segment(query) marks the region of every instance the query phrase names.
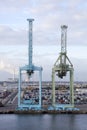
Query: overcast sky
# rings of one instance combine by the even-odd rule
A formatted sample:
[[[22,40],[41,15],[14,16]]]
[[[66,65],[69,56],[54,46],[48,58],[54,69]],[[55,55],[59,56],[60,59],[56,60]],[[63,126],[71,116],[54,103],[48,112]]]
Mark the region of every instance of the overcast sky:
[[[27,58],[28,60],[28,23],[26,19],[29,18],[34,18],[35,20],[33,23],[33,63],[38,66],[42,66],[43,68],[43,80],[51,80],[52,67],[58,57],[60,52],[61,36],[61,30],[60,26],[64,24],[68,26],[67,37],[67,54],[74,66],[74,79],[76,80],[83,81],[87,81],[87,35],[87,0],[34,0],[5,0],[1,0],[0,3],[0,80],[5,80],[12,77],[13,72],[15,67],[15,73],[18,74],[18,72],[19,66],[23,66],[28,63]]]

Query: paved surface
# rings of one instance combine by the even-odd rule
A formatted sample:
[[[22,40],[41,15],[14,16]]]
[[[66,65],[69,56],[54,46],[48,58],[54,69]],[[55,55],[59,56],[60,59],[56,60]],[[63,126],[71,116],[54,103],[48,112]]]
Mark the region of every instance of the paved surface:
[[[14,111],[17,107],[17,99],[18,101],[17,97],[18,96],[14,97],[14,99],[12,103],[11,104],[8,100],[8,102],[4,107],[0,107],[0,112],[1,112]]]
[[[76,108],[78,108],[83,111],[87,111],[87,104],[82,104],[80,105],[76,105]]]
[[[1,112],[5,113],[3,112],[15,111],[17,107],[18,101],[17,94],[13,96],[15,97],[12,97],[11,103],[10,100],[6,103],[4,107],[0,107],[0,112]],[[80,105],[75,105],[75,107],[80,109],[82,111],[87,111],[87,104],[82,104]]]

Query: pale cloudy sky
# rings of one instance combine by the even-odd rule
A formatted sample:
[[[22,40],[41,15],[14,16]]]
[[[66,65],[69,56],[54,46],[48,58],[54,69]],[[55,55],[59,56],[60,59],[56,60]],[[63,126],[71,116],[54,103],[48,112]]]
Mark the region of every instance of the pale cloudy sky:
[[[42,66],[43,68],[43,80],[51,80],[51,77],[52,67],[58,56],[60,52],[61,34],[61,30],[60,26],[64,24],[68,25],[67,38],[67,54],[74,66],[74,79],[76,80],[87,81],[87,42],[86,38],[87,32],[87,1],[85,0],[33,0],[1,0],[0,3],[0,80],[5,80],[12,76],[12,74],[14,69],[14,67],[17,74],[19,66],[23,66],[28,63],[27,62],[28,56],[27,58],[28,52],[28,23],[26,19],[29,18],[34,18],[35,20],[33,23],[33,62],[35,65]]]

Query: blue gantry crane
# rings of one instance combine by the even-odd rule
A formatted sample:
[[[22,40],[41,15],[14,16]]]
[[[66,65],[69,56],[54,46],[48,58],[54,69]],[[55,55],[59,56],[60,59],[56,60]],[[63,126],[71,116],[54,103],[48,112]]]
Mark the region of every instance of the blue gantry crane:
[[[42,69],[43,71],[42,67],[39,67],[32,64],[32,48],[33,50],[32,43],[32,28],[34,19],[27,19],[27,20],[29,23],[29,41],[28,56],[29,59],[28,60],[28,65],[26,65],[22,67],[19,68],[19,79],[18,94],[18,108],[21,109],[26,109],[24,108],[32,109],[32,108],[36,109],[40,109],[41,107],[41,87],[42,83],[41,85],[42,81]],[[37,104],[32,103],[32,99],[28,99],[26,102],[22,97],[21,99],[22,85],[22,75],[24,71],[27,73],[29,78],[30,78],[32,74],[36,71],[40,72],[39,73],[39,103]]]
[[[57,109],[62,108],[62,109],[69,108],[73,108],[74,106],[74,96],[73,81],[73,70],[74,72],[73,66],[67,55],[66,45],[67,39],[67,27],[66,25],[62,25],[61,28],[61,51],[59,56],[52,69],[52,106]],[[59,76],[58,77],[58,78],[63,79],[63,77],[67,75],[67,72],[71,73],[70,74],[70,103],[68,104],[62,104],[56,103],[56,99],[54,98],[56,98],[55,93],[55,75]]]

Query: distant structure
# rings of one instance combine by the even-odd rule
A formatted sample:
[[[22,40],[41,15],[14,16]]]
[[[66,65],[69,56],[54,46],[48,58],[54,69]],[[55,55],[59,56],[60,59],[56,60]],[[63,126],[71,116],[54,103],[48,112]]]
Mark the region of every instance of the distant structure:
[[[66,45],[67,41],[67,27],[68,26],[65,25],[61,26],[61,51],[59,56],[52,69],[52,106],[56,108],[60,108],[60,107],[64,109],[70,107],[74,107],[74,97],[73,82],[73,70],[74,72],[73,66],[67,55]],[[65,75],[66,77],[67,72],[71,73],[70,74],[70,104],[57,104],[55,100],[55,74],[60,78],[62,79]]]
[[[33,109],[31,108],[40,109],[41,107],[41,90],[42,76],[42,67],[38,67],[33,65],[32,62],[32,47],[33,49],[32,44],[32,26],[34,19],[27,19],[27,20],[29,23],[29,45],[28,54],[29,52],[28,56],[29,60],[28,58],[28,65],[21,67],[20,66],[19,73],[19,79],[18,94],[18,108],[21,109],[26,108]],[[34,72],[34,71],[38,71],[39,73],[39,104],[33,104],[31,99],[31,101],[29,99],[25,102],[24,98],[23,100],[21,99],[22,85],[22,72],[25,71],[26,71],[26,74],[27,72],[29,79],[31,76]],[[31,103],[28,102],[30,101]]]

